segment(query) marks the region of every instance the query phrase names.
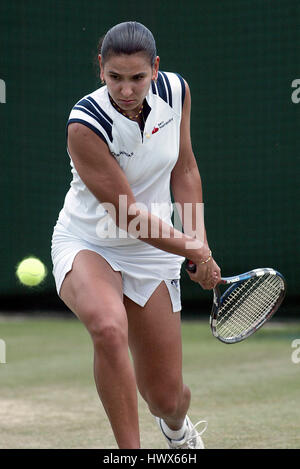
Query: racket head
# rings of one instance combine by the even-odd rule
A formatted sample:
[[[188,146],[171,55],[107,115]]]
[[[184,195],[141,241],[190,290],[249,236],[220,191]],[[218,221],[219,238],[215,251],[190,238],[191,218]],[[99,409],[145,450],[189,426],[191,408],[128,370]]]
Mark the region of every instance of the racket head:
[[[243,274],[233,277],[222,278],[221,284],[230,285],[222,295],[219,286],[214,289],[213,305],[210,318],[210,324],[213,335],[224,343],[230,344],[237,343],[245,339],[254,333],[261,327],[273,316],[280,306],[285,296],[286,290],[286,282],[282,274],[271,268],[259,268]]]

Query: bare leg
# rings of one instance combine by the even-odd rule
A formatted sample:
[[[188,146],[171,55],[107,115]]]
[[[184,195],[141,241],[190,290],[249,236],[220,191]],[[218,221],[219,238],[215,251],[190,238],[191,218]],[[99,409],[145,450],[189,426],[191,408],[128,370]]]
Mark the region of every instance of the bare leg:
[[[94,347],[94,373],[96,385],[99,395],[109,419],[119,448],[140,448],[136,383],[133,369],[128,352],[128,327],[126,311],[123,304],[122,283],[120,272],[115,272],[103,258],[95,252],[84,250],[78,253],[74,260],[72,269],[66,276],[60,292],[60,296],[67,306],[73,311],[86,327],[91,336]]]
[[[166,285],[162,282],[148,301],[146,305],[142,308],[125,296],[124,302],[127,310],[129,326],[129,341],[135,368],[138,387],[142,395],[148,404],[150,411],[156,416],[163,418],[170,429],[177,430],[181,428],[189,407],[191,395],[189,388],[183,383],[182,374],[182,357],[181,324],[180,313],[173,313],[171,302]]]

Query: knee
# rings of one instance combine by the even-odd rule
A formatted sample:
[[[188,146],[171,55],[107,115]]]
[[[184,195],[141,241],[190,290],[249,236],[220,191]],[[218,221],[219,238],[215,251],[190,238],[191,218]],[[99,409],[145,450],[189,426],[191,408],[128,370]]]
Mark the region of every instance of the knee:
[[[121,348],[128,345],[127,321],[121,311],[117,308],[114,312],[112,308],[106,311],[101,313],[100,308],[92,310],[89,316],[90,317],[87,328],[92,339],[95,350],[107,351],[112,354]]]
[[[181,405],[183,396],[181,387],[180,387],[175,382],[175,385],[152,387],[146,391],[145,396],[144,396],[147,403],[152,414],[157,416],[166,417],[171,417],[177,414],[178,410]]]
[[[92,338],[95,349],[107,350],[112,351],[117,349],[122,348],[128,344],[127,335],[121,325],[112,321],[106,321],[104,324],[98,325],[96,323],[90,331],[90,334]]]

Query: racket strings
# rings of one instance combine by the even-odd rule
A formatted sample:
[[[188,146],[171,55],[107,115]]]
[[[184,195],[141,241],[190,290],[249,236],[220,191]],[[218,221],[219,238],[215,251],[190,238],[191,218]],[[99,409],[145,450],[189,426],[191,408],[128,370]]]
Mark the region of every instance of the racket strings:
[[[250,330],[258,326],[271,311],[277,302],[283,288],[282,281],[278,276],[266,274],[262,276],[251,278],[242,283],[230,293],[220,308],[217,320],[216,327],[219,335],[225,338],[236,337],[245,334]]]

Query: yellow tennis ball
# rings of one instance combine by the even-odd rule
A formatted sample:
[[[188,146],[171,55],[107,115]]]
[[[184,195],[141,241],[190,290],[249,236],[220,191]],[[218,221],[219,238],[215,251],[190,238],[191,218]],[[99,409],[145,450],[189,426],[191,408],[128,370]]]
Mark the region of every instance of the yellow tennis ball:
[[[30,257],[23,260],[19,263],[17,267],[16,274],[21,283],[25,285],[30,287],[39,285],[44,279],[47,273],[45,265],[38,259],[33,257]]]

